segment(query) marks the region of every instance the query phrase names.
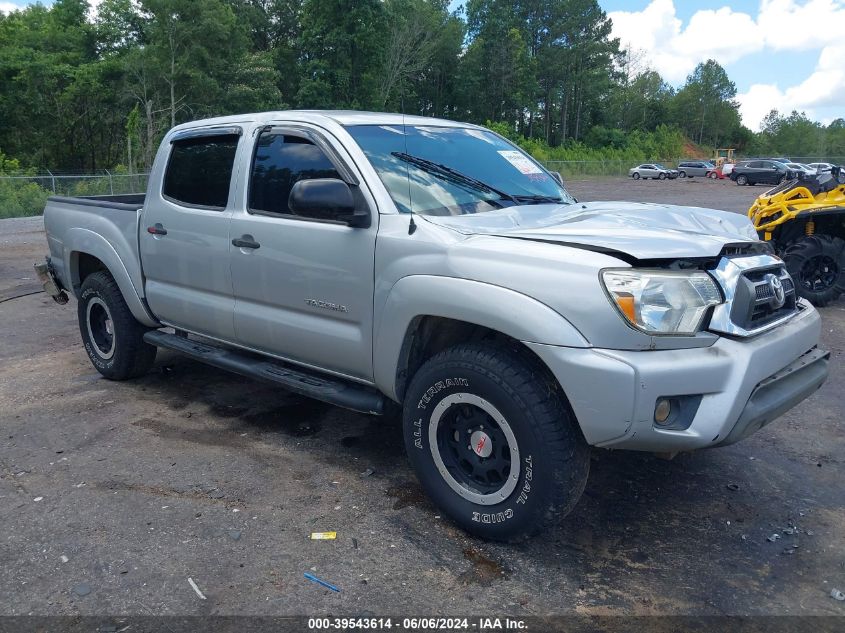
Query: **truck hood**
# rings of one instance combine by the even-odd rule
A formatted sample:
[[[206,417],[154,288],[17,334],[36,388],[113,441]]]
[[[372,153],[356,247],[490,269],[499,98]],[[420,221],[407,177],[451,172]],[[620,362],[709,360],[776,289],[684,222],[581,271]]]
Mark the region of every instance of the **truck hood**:
[[[752,224],[744,215],[711,209],[658,204],[615,202],[576,203],[568,205],[550,204],[514,206],[488,212],[458,216],[425,216],[426,220],[466,235],[486,235],[557,243],[601,252],[626,254],[637,259],[659,259],[713,257],[718,255],[725,245],[759,240]]]

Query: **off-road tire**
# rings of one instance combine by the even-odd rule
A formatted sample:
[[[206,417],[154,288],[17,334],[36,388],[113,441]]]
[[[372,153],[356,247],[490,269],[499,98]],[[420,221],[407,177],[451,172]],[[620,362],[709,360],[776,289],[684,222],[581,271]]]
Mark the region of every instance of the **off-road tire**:
[[[584,489],[589,471],[589,450],[568,404],[557,383],[529,352],[483,343],[458,345],[443,351],[426,362],[413,377],[404,400],[404,438],[410,461],[422,486],[433,501],[451,520],[468,532],[486,539],[504,541],[516,541],[532,536],[554,525],[574,507]],[[488,494],[486,503],[470,500],[465,486],[461,495],[455,488],[462,473],[457,473],[449,482],[446,465],[452,449],[445,444],[456,438],[454,447],[464,450],[458,431],[449,432],[448,417],[453,410],[458,411],[453,419],[463,420],[466,398],[480,399],[497,410],[512,433],[518,453],[508,444],[489,440],[492,451],[519,457],[517,472],[510,459],[510,470],[501,488]],[[439,465],[431,444],[431,432],[436,438],[445,437],[443,446],[438,447]],[[487,431],[493,437],[495,425],[487,425]]]
[[[632,177],[635,181],[636,180],[640,179],[641,176],[640,175],[638,172],[634,172],[632,175]]]
[[[78,318],[80,331],[85,349],[94,367],[105,377],[111,380],[125,380],[143,375],[149,370],[155,359],[157,348],[144,342],[143,335],[150,329],[137,322],[128,307],[117,284],[108,272],[98,271],[86,277],[81,287],[80,298],[78,302]],[[99,333],[102,338],[102,332],[94,322],[94,312],[110,316],[113,344],[110,349],[104,352],[102,339],[99,344],[95,337]],[[93,321],[89,328],[89,320]]]
[[[749,184],[749,181],[746,175],[742,174],[741,174],[737,176],[735,180],[737,185],[743,186]]]
[[[825,306],[838,298],[845,290],[845,241],[841,238],[822,234],[806,236],[787,246],[782,255],[788,271],[792,277],[799,295],[819,307]],[[828,258],[837,269],[830,272],[830,282],[810,289],[805,285],[804,272],[809,264],[811,267],[813,258]]]

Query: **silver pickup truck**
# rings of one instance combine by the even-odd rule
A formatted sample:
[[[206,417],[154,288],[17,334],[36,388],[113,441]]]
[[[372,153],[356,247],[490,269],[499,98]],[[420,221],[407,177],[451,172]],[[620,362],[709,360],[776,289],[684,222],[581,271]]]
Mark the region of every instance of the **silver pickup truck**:
[[[697,208],[621,202],[579,203],[566,192],[559,178],[509,142],[481,126],[387,113],[290,111],[226,117],[179,125],[166,135],[155,158],[146,195],[50,199],[44,213],[50,258],[37,267],[47,289],[60,303],[75,295],[83,344],[95,368],[108,379],[123,380],[145,374],[160,347],[330,403],[374,415],[402,406],[406,450],[422,486],[449,517],[469,532],[491,539],[510,540],[539,532],[571,509],[584,488],[589,468],[589,446],[671,453],[730,444],[750,435],[813,393],[826,380],[829,354],[819,348],[820,318],[814,307],[798,298],[787,271],[742,215]]]

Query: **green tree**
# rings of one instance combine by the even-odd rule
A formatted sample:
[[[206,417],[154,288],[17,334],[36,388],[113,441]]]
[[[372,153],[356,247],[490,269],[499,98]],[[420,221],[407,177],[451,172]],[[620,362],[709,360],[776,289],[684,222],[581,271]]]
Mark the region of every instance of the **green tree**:
[[[239,113],[286,109],[278,86],[281,81],[281,75],[274,65],[272,53],[268,52],[259,52],[242,57],[227,85],[226,92],[223,102],[223,111],[229,113]]]
[[[735,101],[736,87],[722,67],[713,59],[698,65],[672,101],[671,108],[671,121],[697,143],[713,146],[723,146],[727,144],[735,144],[744,137],[739,111],[739,104]]]
[[[232,7],[221,0],[141,0],[141,9],[146,21],[144,33],[158,72],[158,79],[165,85],[171,127],[179,120],[215,113],[217,104],[225,91],[220,83],[230,78],[236,69],[234,65],[247,49],[247,40],[244,26],[237,23]]]
[[[302,30],[298,45],[300,60],[301,78],[296,100],[300,106],[315,108],[375,108],[379,104],[378,92],[379,74],[383,66],[384,41],[386,29],[384,4],[379,0],[306,0],[302,12]]]
[[[836,138],[835,130],[831,135],[830,127],[826,128],[819,123],[810,120],[805,114],[794,111],[788,116],[783,116],[776,110],[771,110],[762,121],[760,133],[755,137],[750,149],[752,153],[762,155],[813,156],[823,156],[829,152],[830,137]]]

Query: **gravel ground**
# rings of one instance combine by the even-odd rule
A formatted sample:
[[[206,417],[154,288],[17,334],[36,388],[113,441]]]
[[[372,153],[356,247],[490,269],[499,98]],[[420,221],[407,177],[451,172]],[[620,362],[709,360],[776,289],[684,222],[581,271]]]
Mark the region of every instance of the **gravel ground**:
[[[716,180],[700,177],[670,180],[641,180],[635,181],[629,178],[617,178],[572,180],[565,183],[568,190],[580,200],[630,200],[640,202],[654,202],[711,208],[735,212],[746,212],[756,197],[766,191],[767,187],[761,186],[738,186],[728,179]]]
[[[422,494],[404,458],[400,428],[393,422],[336,409],[162,352],[149,375],[124,384],[105,381],[91,366],[80,344],[74,302],[61,308],[40,293],[3,301],[37,289],[30,266],[47,251],[40,218],[0,220],[0,316],[5,327],[0,348],[0,568],[0,614],[80,615],[103,614],[481,614],[505,612],[517,616],[560,614],[814,614],[845,615],[845,603],[830,598],[831,588],[845,589],[845,520],[842,350],[845,301],[823,309],[823,345],[833,352],[831,379],[816,395],[744,443],[664,461],[647,454],[595,450],[590,481],[579,505],[555,530],[520,546],[494,545],[470,538],[443,520]],[[578,199],[627,199],[677,203],[743,211],[763,188],[743,188],[724,181],[633,182],[619,179],[568,182]],[[341,587],[338,594],[303,580],[303,572],[311,572]],[[337,530],[337,541],[309,541],[309,532]],[[190,577],[208,599],[202,601],[188,583]]]

